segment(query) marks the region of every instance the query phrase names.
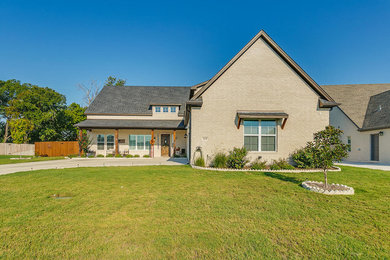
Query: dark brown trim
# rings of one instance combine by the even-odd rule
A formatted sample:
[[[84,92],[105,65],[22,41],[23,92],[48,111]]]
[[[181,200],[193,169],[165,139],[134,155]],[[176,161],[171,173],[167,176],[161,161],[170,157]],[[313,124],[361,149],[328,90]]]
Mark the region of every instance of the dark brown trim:
[[[112,115],[113,116],[152,116],[152,112],[149,114],[130,114],[114,113],[85,113],[85,115],[101,115],[105,116],[104,115],[108,116]]]
[[[170,128],[156,127],[150,128],[152,127],[118,127],[116,126],[110,127],[104,126],[106,127],[80,127],[78,128],[87,130],[100,129],[127,129],[129,130],[134,129],[151,130],[151,129],[158,130],[187,130],[184,128]]]
[[[307,73],[290,57],[284,52],[282,48],[275,43],[265,32],[266,31],[261,30],[258,34],[247,43],[228,63],[198,91],[192,98],[194,100],[200,97],[206,90],[236,62],[260,37],[284,60],[306,83],[321,97],[328,101],[334,101]]]
[[[383,126],[385,127],[380,127],[364,128],[359,128],[358,131],[361,132],[373,131],[378,130],[390,129],[390,126]]]

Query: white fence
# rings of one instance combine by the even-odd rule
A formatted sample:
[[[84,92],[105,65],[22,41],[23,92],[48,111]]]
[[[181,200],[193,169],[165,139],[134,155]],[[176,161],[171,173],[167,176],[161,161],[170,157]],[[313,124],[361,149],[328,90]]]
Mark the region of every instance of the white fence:
[[[4,143],[0,143],[0,155],[34,155],[35,153],[35,145],[33,144],[22,144]]]

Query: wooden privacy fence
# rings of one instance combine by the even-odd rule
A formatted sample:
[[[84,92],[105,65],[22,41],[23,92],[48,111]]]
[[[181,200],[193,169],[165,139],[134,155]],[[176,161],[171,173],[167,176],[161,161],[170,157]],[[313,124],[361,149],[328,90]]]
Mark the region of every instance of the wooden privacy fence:
[[[55,141],[53,142],[36,142],[35,145],[35,154],[41,156],[65,156],[79,154],[79,145],[77,141]]]

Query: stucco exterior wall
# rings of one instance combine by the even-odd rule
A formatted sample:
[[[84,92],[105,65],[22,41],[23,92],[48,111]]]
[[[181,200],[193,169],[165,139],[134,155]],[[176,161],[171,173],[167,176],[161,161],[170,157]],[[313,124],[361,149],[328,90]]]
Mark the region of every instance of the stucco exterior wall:
[[[163,109],[161,105],[161,112],[155,112],[155,108],[153,107],[152,111],[152,115],[143,115],[145,116],[139,115],[87,115],[87,119],[120,119],[127,120],[131,119],[140,120],[154,120],[152,119],[161,120],[182,120],[184,116],[180,115],[179,117],[179,106],[175,106],[176,108],[176,112],[171,112],[170,107],[172,106],[169,106],[169,108],[168,112],[163,112]]]
[[[106,150],[107,135],[115,135],[115,129],[92,129],[88,134],[92,141],[90,149],[98,154],[106,155],[114,152],[114,149],[110,150]],[[122,155],[125,151],[129,151],[129,154],[135,155],[137,154],[141,156],[150,154],[149,150],[129,150],[129,135],[133,134],[136,135],[151,135],[151,130],[133,129],[119,129],[118,135],[118,139],[124,139],[126,143],[119,143],[119,151]],[[171,151],[171,156],[173,156],[173,130],[155,130],[154,133],[155,138],[154,153],[154,157],[161,157],[161,134],[171,134],[171,143],[170,147]],[[186,130],[176,130],[176,148],[184,149],[187,150],[186,141],[184,137]],[[97,150],[97,135],[104,134],[105,136],[105,150]]]
[[[390,129],[377,130],[373,131],[362,132],[358,131],[358,128],[338,107],[333,109],[330,113],[330,123],[331,125],[344,131],[342,138],[343,142],[346,143],[348,142],[348,136],[351,137],[351,152],[349,152],[349,156],[345,159],[346,161],[361,162],[369,162],[371,159],[371,134],[376,134],[382,131],[384,136],[379,136],[379,163],[390,163]]]
[[[197,147],[201,147],[206,163],[210,163],[214,154],[220,151],[226,152],[234,147],[242,147],[244,142],[243,131],[243,126],[237,129],[237,120],[236,116],[237,110],[274,110],[286,112],[289,116],[285,128],[281,130],[281,120],[278,121],[277,152],[249,152],[249,157],[253,160],[259,156],[264,160],[270,161],[281,158],[288,158],[293,151],[303,146],[313,138],[313,133],[324,129],[329,123],[329,109],[318,109],[318,95],[261,39],[259,39],[202,95],[203,103],[202,108],[192,108],[191,113],[192,126],[191,133],[191,159],[193,159]]]

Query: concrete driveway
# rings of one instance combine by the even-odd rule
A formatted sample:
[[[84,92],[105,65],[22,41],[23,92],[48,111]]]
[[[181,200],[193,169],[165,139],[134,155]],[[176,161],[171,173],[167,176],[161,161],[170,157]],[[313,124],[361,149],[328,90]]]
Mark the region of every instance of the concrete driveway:
[[[349,166],[362,168],[377,169],[377,170],[390,171],[390,164],[383,164],[372,162],[342,162],[340,163],[336,163],[336,165]]]
[[[187,158],[71,158],[73,159],[55,160],[38,162],[7,164],[0,165],[0,175],[8,174],[17,172],[37,170],[48,169],[61,169],[66,168],[89,167],[96,167],[119,166],[136,166],[159,165],[183,165],[188,164]]]

